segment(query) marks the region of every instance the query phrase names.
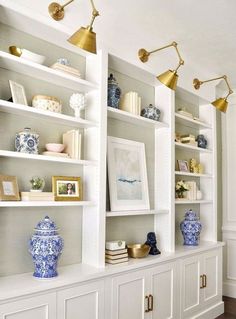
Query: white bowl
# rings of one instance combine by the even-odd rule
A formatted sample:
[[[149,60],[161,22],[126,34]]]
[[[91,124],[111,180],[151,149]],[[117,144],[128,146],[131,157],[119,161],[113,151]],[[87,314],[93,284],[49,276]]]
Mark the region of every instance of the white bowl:
[[[35,97],[34,95],[32,102],[32,106],[38,109],[49,111],[57,113],[61,113],[61,111],[62,105],[60,100],[55,97],[42,95],[36,95]]]
[[[64,144],[56,143],[47,143],[45,146],[46,150],[48,151],[60,153],[64,150],[65,146]]]

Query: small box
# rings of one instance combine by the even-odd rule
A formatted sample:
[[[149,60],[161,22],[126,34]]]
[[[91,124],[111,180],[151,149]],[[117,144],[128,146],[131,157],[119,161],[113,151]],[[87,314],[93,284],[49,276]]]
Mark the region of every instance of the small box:
[[[106,242],[105,248],[109,250],[117,250],[124,249],[126,245],[125,241],[119,240],[115,241],[110,241]]]

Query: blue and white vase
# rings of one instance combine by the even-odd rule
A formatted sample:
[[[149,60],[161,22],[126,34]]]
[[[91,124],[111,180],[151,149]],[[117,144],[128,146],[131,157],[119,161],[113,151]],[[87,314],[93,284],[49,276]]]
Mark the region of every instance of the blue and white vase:
[[[157,121],[161,120],[160,119],[161,112],[157,107],[152,105],[153,104],[148,104],[150,105],[146,107],[141,110],[141,116]]]
[[[185,213],[185,217],[183,221],[180,223],[180,227],[184,240],[184,245],[193,246],[197,246],[199,243],[200,234],[202,227],[202,226],[195,212],[190,209],[190,210]]]
[[[111,73],[108,79],[108,106],[115,108],[117,108],[119,107],[119,103],[121,95],[121,89],[120,89],[116,80]]]
[[[39,136],[37,133],[31,132],[31,128],[24,128],[24,131],[17,133],[15,137],[15,150],[18,152],[26,153],[31,154],[38,154]]]
[[[58,230],[54,222],[47,216],[43,220],[38,223],[35,229],[35,234],[31,238],[29,242],[29,251],[33,258],[35,269],[33,276],[39,278],[52,278],[58,276],[57,269],[57,264],[63,248],[63,240],[58,234]]]
[[[207,147],[207,141],[205,137],[203,137],[205,136],[201,134],[197,136],[196,140],[198,143],[198,147],[206,149]]]

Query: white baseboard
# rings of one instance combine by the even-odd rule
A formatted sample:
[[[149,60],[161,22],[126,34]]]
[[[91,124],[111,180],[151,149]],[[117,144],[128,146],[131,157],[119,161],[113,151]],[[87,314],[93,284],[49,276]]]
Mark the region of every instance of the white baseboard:
[[[229,297],[236,298],[236,283],[224,282],[223,283],[223,295]]]
[[[209,308],[205,311],[191,318],[194,319],[214,319],[224,313],[224,303],[223,301]]]

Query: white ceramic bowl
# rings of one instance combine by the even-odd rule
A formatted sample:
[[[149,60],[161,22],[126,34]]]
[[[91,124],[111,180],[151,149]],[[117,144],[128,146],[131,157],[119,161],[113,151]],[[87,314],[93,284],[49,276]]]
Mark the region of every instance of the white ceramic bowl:
[[[45,146],[45,147],[47,151],[60,153],[64,150],[65,146],[64,144],[56,143],[47,143]]]
[[[55,97],[40,95],[36,95],[35,97],[34,95],[32,102],[32,106],[38,109],[45,110],[58,113],[61,113],[61,107],[62,109],[61,101]]]

